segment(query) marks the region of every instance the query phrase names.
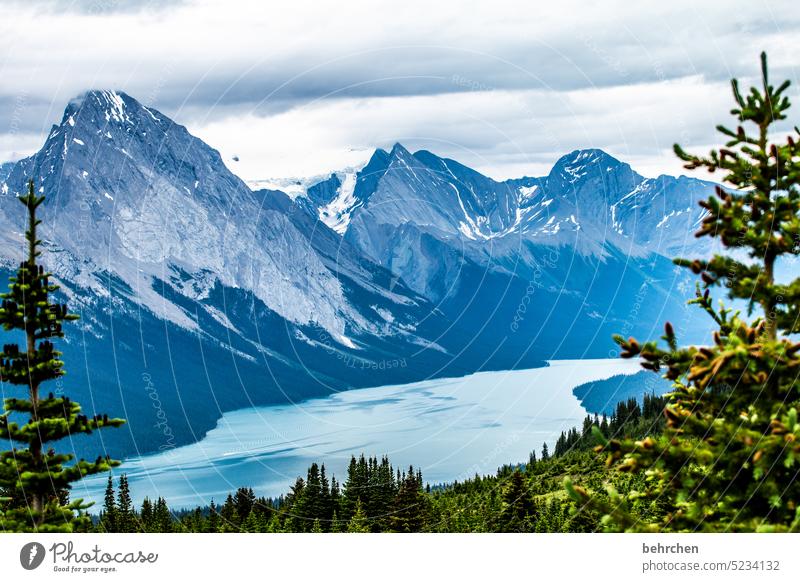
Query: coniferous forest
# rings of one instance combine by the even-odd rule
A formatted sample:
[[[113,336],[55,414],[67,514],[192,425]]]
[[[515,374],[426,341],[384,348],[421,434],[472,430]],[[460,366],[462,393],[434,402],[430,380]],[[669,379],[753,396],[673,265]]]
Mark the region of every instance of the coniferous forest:
[[[191,510],[172,510],[168,498],[147,499],[135,506],[123,465],[99,452],[95,460],[75,459],[57,448],[68,435],[121,426],[124,420],[104,415],[86,416],[56,380],[66,373],[55,344],[67,331],[62,325],[76,318],[64,304],[51,300],[58,289],[39,262],[41,243],[36,234],[42,200],[31,181],[28,194],[18,200],[26,207],[28,251],[3,297],[0,320],[10,339],[0,355],[0,380],[18,394],[5,400],[5,413],[0,416],[0,438],[11,447],[0,454],[0,526],[5,531],[185,532],[670,532],[800,532],[800,399],[798,375],[800,368],[800,278],[786,282],[777,276],[782,261],[800,254],[800,129],[776,135],[773,125],[789,118],[788,81],[775,84],[769,78],[766,55],[761,56],[761,85],[746,89],[733,80],[733,124],[717,126],[724,144],[706,155],[692,154],[676,144],[675,152],[689,170],[708,170],[719,183],[714,196],[700,203],[706,212],[696,236],[716,239],[724,251],[709,258],[678,257],[674,263],[697,276],[696,294],[690,303],[713,321],[714,333],[707,346],[685,345],[668,321],[659,342],[615,337],[623,358],[639,358],[644,368],[672,382],[667,395],[649,394],[617,403],[612,415],[587,416],[582,424],[562,433],[552,449],[537,444],[526,461],[512,460],[496,472],[450,483],[428,483],[418,466],[396,467],[388,457],[352,457],[346,475],[329,475],[321,458],[279,498],[263,498],[245,484],[227,496]],[[103,507],[93,508],[70,496],[70,485],[84,477],[111,470]]]

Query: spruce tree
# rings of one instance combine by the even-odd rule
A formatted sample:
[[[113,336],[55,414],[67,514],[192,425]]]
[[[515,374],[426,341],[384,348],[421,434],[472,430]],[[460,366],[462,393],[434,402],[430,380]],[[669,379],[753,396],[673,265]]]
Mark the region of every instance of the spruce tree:
[[[264,526],[261,520],[261,517],[252,510],[247,516],[243,523],[242,528],[243,531],[249,533],[257,533],[261,531]]]
[[[286,506],[288,510],[288,515],[286,521],[286,527],[289,531],[298,532],[302,532],[306,531],[307,523],[304,519],[305,513],[304,504],[305,506],[306,488],[305,481],[299,476],[286,498]]]
[[[237,514],[241,517],[244,518],[250,514],[254,506],[256,498],[252,488],[241,487],[237,491],[233,499]]]
[[[112,476],[109,475],[104,497],[104,507],[100,519],[100,530],[110,533],[117,531],[117,510]]]
[[[800,253],[800,130],[777,142],[770,141],[773,124],[785,119],[790,103],[785,94],[789,81],[774,87],[769,81],[766,55],[762,53],[762,84],[743,94],[736,79],[732,82],[736,128],[717,126],[728,142],[705,157],[692,155],[676,145],[675,150],[688,169],[702,168],[721,173],[725,188],[717,187],[715,195],[700,204],[707,211],[697,235],[718,238],[729,252],[705,258],[675,260],[701,277],[693,304],[704,310],[717,326],[710,346],[680,348],[673,327],[667,322],[661,344],[617,337],[624,357],[642,357],[644,367],[662,373],[676,383],[665,407],[666,427],[662,435],[639,440],[621,439],[604,443],[610,465],[644,477],[642,488],[622,497],[612,490],[610,503],[568,484],[573,497],[602,509],[607,529],[638,531],[800,531],[800,435],[798,382],[800,344],[793,341],[800,330],[800,278],[784,283],[776,281],[776,267],[780,260]],[[713,288],[726,289],[728,297],[748,304],[747,316],[712,301],[710,294]],[[665,506],[659,519],[640,521],[632,516],[633,507]]]
[[[117,532],[122,533],[132,533],[137,531],[136,515],[134,510],[127,477],[124,473],[119,479],[119,487],[117,503],[117,513],[116,518]]]
[[[320,494],[321,498],[320,509],[321,513],[314,517],[321,519],[324,528],[329,528],[333,510],[330,486],[330,483],[326,475],[325,465],[323,463],[320,468]]]
[[[215,503],[212,499],[210,504],[208,522],[208,532],[212,533],[216,533],[220,531],[220,518],[217,507]]]
[[[334,476],[332,476],[330,489],[329,510],[332,522],[333,522],[337,513],[341,506],[342,500],[341,494],[338,482]]]
[[[142,503],[140,514],[140,530],[145,533],[158,531],[155,529],[154,516],[154,512],[152,503],[148,497],[145,497]]]
[[[317,463],[312,463],[307,472],[307,479],[302,504],[296,504],[294,512],[306,522],[302,526],[303,530],[308,530],[316,519],[324,517],[324,509],[326,492],[323,491],[320,468]]]
[[[533,516],[535,507],[534,502],[524,476],[520,470],[516,470],[512,474],[502,496],[503,502],[503,508],[498,518],[498,527],[501,532],[523,532],[528,531],[528,520]]]
[[[267,525],[266,531],[270,533],[282,533],[285,531],[277,512],[272,513],[272,517]]]
[[[159,497],[156,503],[153,514],[154,527],[154,531],[161,533],[169,533],[173,531],[173,518],[165,499],[163,497]]]
[[[346,522],[355,514],[356,506],[362,495],[366,495],[366,477],[364,473],[365,467],[363,454],[358,462],[354,456],[352,456],[348,467],[346,480],[344,484],[344,490],[342,500],[342,515]],[[362,470],[362,463],[364,467]]]
[[[221,531],[226,532],[240,532],[243,520],[237,510],[235,501],[233,496],[229,494],[220,511],[221,523]]]
[[[191,533],[201,533],[207,531],[207,525],[206,520],[200,507],[196,507],[191,513],[182,517],[173,531],[177,531]]]
[[[390,520],[392,531],[409,533],[422,531],[425,521],[426,499],[422,487],[422,480],[421,473],[415,474],[413,467],[409,467],[409,470],[400,483],[394,503],[394,510],[391,515]]]
[[[331,522],[331,527],[330,529],[331,533],[340,533],[342,529],[342,524],[339,518],[336,510],[334,510],[332,515]]]
[[[80,405],[62,394],[42,396],[42,384],[65,375],[60,355],[51,340],[63,337],[62,323],[76,320],[77,316],[68,312],[66,304],[53,302],[50,296],[60,288],[51,282],[51,275],[38,262],[40,241],[37,237],[37,210],[46,197],[37,195],[31,179],[26,195],[18,197],[27,210],[28,224],[25,236],[27,243],[27,256],[10,279],[8,292],[1,295],[0,322],[6,331],[16,331],[24,334],[25,343],[22,348],[16,343],[5,344],[0,355],[0,382],[25,388],[26,394],[20,398],[6,398],[4,405],[5,414],[0,415],[0,438],[9,440],[23,447],[0,453],[0,488],[13,492],[25,502],[18,505],[12,503],[2,511],[2,529],[9,531],[70,531],[87,528],[90,522],[84,511],[90,506],[79,499],[68,503],[64,498],[71,484],[87,476],[108,470],[120,463],[99,456],[95,461],[75,460],[73,455],[54,451],[51,445],[68,436],[88,433],[101,428],[121,425],[124,421],[103,415],[90,418],[82,414]],[[12,414],[27,416],[27,422],[21,425],[12,420]]]
[[[366,513],[365,514],[360,498],[356,502],[354,513],[348,524],[347,531],[349,533],[369,533],[370,529]]]

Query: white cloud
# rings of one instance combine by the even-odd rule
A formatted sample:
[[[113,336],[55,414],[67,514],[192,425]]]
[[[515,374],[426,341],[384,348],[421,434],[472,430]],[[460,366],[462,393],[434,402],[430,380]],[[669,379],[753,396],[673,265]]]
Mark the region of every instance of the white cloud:
[[[117,10],[93,11],[91,2],[40,1],[7,5],[0,26],[0,160],[35,150],[71,96],[90,88],[120,88],[147,104],[154,105],[222,151],[233,169],[247,179],[321,173],[357,162],[370,149],[399,141],[454,157],[498,177],[542,172],[560,154],[578,147],[600,147],[635,163],[649,174],[680,170],[669,152],[672,142],[714,143],[714,125],[723,120],[730,103],[725,82],[731,75],[750,76],[757,73],[757,54],[768,47],[776,75],[797,79],[797,16],[791,18],[793,1],[751,2],[732,11],[728,2],[629,3],[620,1],[589,4],[570,0],[547,6],[507,0],[463,6],[426,0],[323,2],[303,0],[277,4],[248,0],[231,4],[212,0],[148,3],[137,11],[125,0]]]
[[[708,83],[697,77],[680,80],[620,87],[594,88],[560,92],[542,90],[482,91],[441,95],[321,100],[274,115],[260,116],[249,113],[226,117],[207,124],[189,125],[192,132],[212,144],[217,144],[227,161],[235,155],[241,159],[230,167],[245,179],[313,175],[355,164],[370,154],[373,147],[389,147],[398,140],[411,149],[428,149],[440,155],[451,157],[498,179],[546,173],[558,156],[578,148],[599,147],[630,163],[645,175],[682,172],[681,164],[670,151],[675,140],[690,147],[704,148],[709,141],[707,131],[720,121],[729,105],[728,84]],[[235,134],[235,142],[226,138]]]

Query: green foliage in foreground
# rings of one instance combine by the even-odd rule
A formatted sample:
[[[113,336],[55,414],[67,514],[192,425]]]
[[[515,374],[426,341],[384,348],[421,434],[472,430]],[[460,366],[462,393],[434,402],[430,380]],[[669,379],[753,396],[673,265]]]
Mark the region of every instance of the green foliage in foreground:
[[[68,312],[66,304],[51,303],[51,295],[60,288],[49,280],[51,276],[37,261],[40,254],[36,227],[42,222],[35,216],[45,197],[35,194],[34,183],[30,180],[27,194],[18,198],[28,212],[28,227],[25,233],[27,256],[10,280],[8,292],[1,294],[0,323],[6,331],[14,332],[25,339],[24,345],[13,343],[4,345],[0,354],[0,383],[22,388],[24,395],[4,399],[4,413],[0,415],[0,439],[22,446],[0,453],[0,490],[5,494],[0,499],[0,531],[68,532],[87,528],[91,523],[83,511],[89,506],[78,500],[68,501],[69,485],[85,476],[108,470],[119,463],[99,456],[95,461],[73,460],[73,455],[56,452],[52,445],[70,435],[90,433],[94,430],[122,424],[121,419],[109,419],[106,415],[89,418],[81,413],[81,407],[63,394],[59,388],[45,396],[39,392],[43,384],[57,379],[65,374],[60,356],[51,340],[63,337],[62,324],[79,318]]]
[[[642,346],[634,339],[616,338],[626,357],[642,357],[644,366],[676,382],[665,411],[668,425],[662,434],[642,439],[613,439],[606,444],[609,464],[643,481],[635,489],[624,492],[609,487],[609,500],[570,483],[567,488],[575,499],[602,512],[605,529],[616,531],[800,531],[800,435],[798,382],[800,344],[793,341],[800,330],[800,278],[785,284],[775,281],[775,267],[780,258],[800,254],[800,145],[791,135],[778,144],[768,141],[773,124],[785,119],[790,103],[785,94],[789,81],[775,87],[769,83],[766,55],[762,54],[762,86],[743,95],[735,79],[733,83],[735,130],[720,125],[718,129],[729,141],[706,158],[689,154],[676,145],[676,152],[688,169],[705,168],[712,172],[720,171],[729,190],[717,188],[716,196],[701,204],[708,211],[696,236],[718,237],[726,248],[738,253],[716,255],[709,260],[675,260],[703,278],[693,303],[707,312],[717,325],[712,346],[680,348],[672,326],[667,322],[662,346],[653,341]],[[725,288],[729,297],[747,302],[749,318],[712,302],[709,291],[716,287]],[[635,514],[635,504],[658,504],[664,510],[648,518]]]
[[[133,511],[128,483],[124,475],[120,477],[118,492],[109,478],[104,507],[96,530],[107,532],[458,532],[589,532],[600,528],[600,516],[585,509],[565,494],[563,480],[570,476],[589,490],[603,492],[603,484],[611,477],[619,491],[629,491],[639,481],[634,477],[608,468],[591,449],[595,442],[591,432],[597,430],[607,438],[629,435],[639,437],[662,429],[664,398],[647,395],[642,406],[633,399],[620,403],[611,417],[587,417],[580,431],[576,428],[562,434],[553,454],[538,460],[533,453],[526,464],[501,467],[495,476],[476,476],[465,481],[432,487],[424,486],[421,473],[412,467],[403,472],[395,470],[387,458],[352,458],[345,482],[340,486],[334,477],[328,478],[324,465],[312,464],[305,478],[298,478],[289,493],[276,499],[257,498],[252,489],[240,488],[219,506],[212,501],[210,506],[172,513],[164,499],[145,499],[139,511]],[[654,508],[642,505],[635,509],[643,519],[650,518]]]

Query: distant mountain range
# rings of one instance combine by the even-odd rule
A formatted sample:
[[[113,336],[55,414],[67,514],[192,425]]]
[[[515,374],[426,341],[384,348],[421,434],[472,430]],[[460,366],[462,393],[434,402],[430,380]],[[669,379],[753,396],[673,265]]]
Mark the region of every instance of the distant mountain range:
[[[92,413],[93,409],[127,417],[126,428],[102,435],[102,444],[114,456],[150,451],[198,440],[226,410],[259,404],[285,403],[345,389],[464,374],[480,370],[539,366],[548,358],[605,357],[615,352],[609,336],[616,331],[645,338],[659,335],[664,319],[672,319],[687,337],[701,339],[704,327],[683,306],[692,289],[687,275],[673,268],[671,256],[709,252],[692,235],[703,215],[696,202],[712,193],[712,183],[681,177],[643,178],[628,165],[599,150],[574,151],[559,160],[548,175],[498,182],[452,160],[424,151],[410,152],[398,143],[389,151],[378,149],[363,169],[335,174],[289,195],[279,190],[252,190],[226,167],[218,152],[161,113],[118,91],[91,91],[72,101],[38,153],[17,163],[0,165],[0,264],[5,278],[22,256],[23,207],[13,199],[31,178],[48,199],[42,213],[47,262],[82,320],[66,342],[67,388]]]

